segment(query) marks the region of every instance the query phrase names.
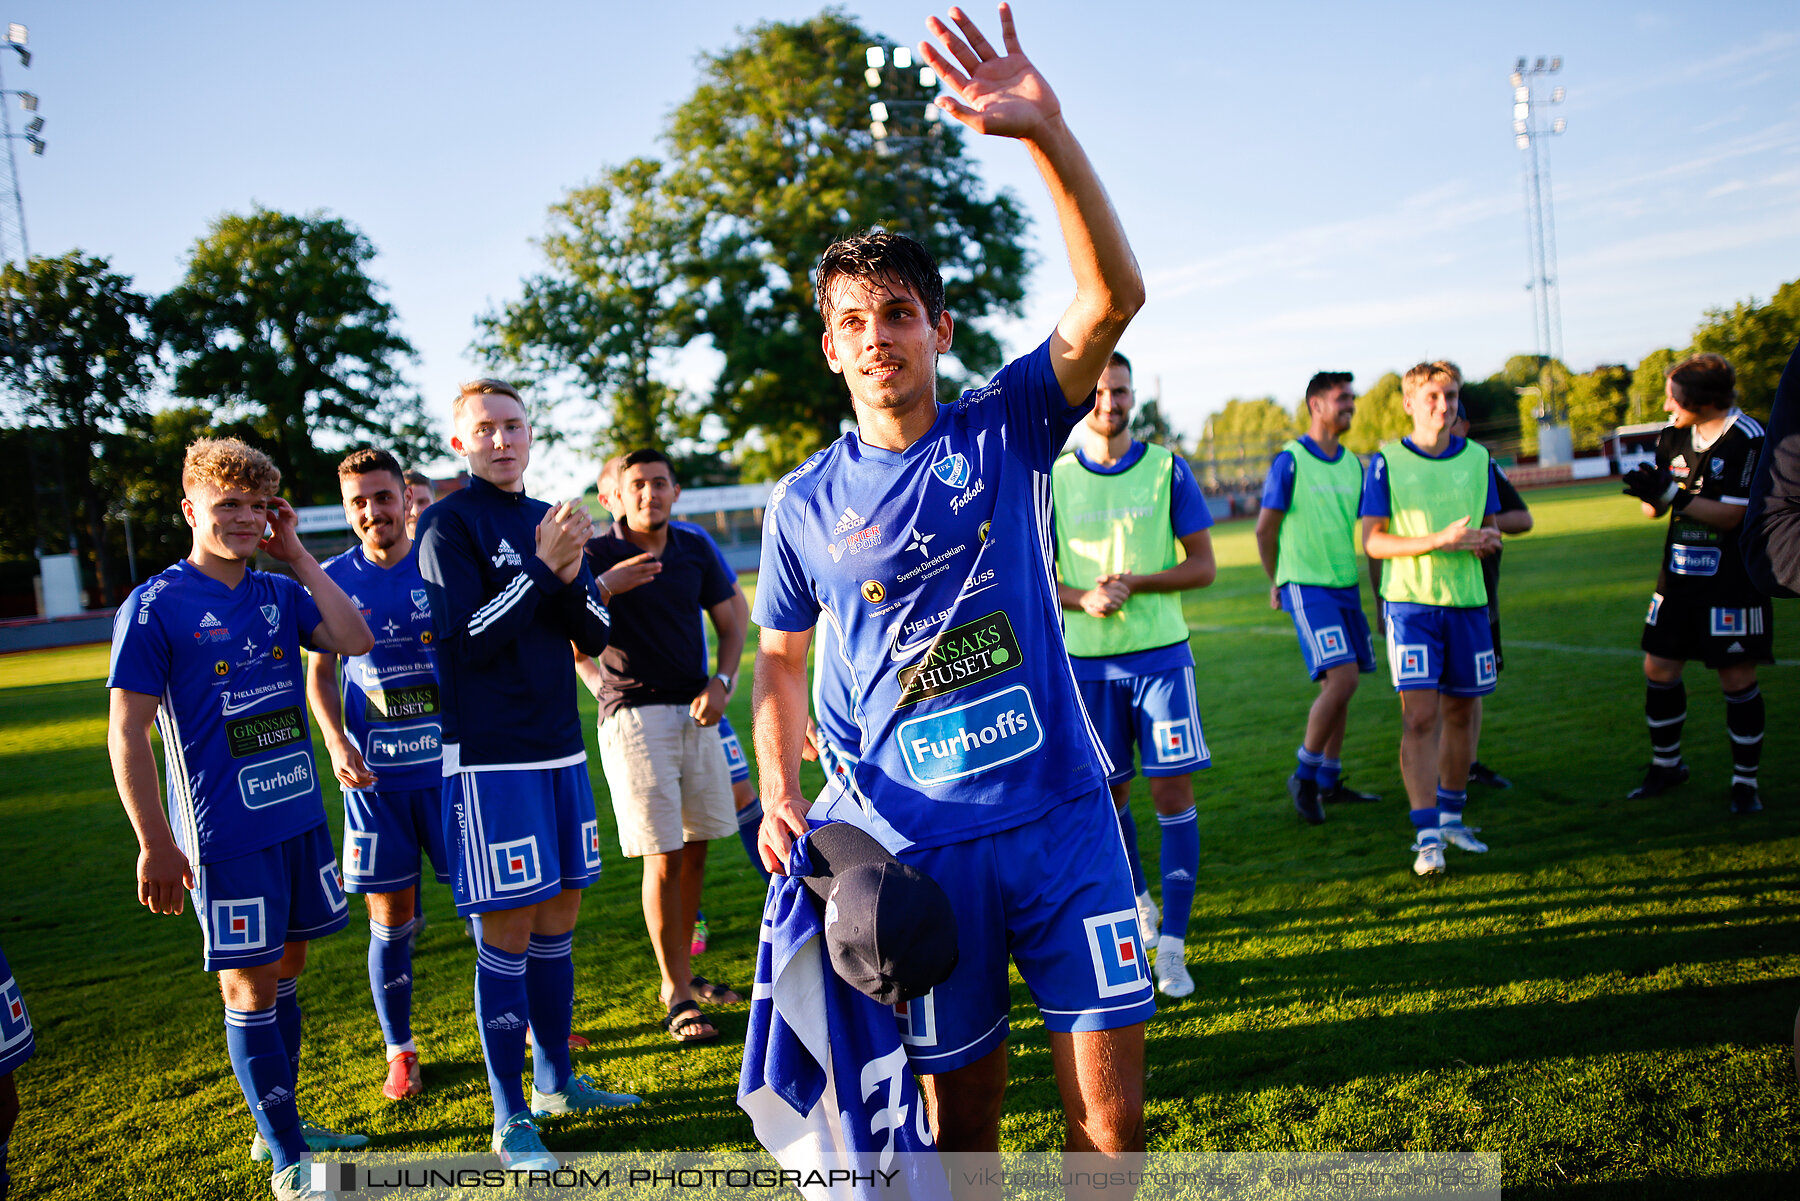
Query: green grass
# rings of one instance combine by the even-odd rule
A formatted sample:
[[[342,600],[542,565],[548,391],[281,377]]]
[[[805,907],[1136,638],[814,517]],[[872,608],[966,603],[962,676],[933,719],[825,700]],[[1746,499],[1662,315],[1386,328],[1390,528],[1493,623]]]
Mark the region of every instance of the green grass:
[[[1507,670],[1488,706],[1481,756],[1515,780],[1510,792],[1475,792],[1469,813],[1494,849],[1482,858],[1453,853],[1446,878],[1414,879],[1397,762],[1398,707],[1382,675],[1366,677],[1353,706],[1344,760],[1357,786],[1385,794],[1383,805],[1334,809],[1320,829],[1298,823],[1282,789],[1311,695],[1285,615],[1271,611],[1246,522],[1217,530],[1219,582],[1188,601],[1212,768],[1197,777],[1203,868],[1189,946],[1197,993],[1163,1006],[1149,1027],[1148,1129],[1153,1150],[1484,1150],[1503,1154],[1509,1197],[1787,1196],[1800,1161],[1800,1110],[1789,1040],[1799,996],[1800,668],[1765,669],[1764,814],[1740,820],[1727,815],[1728,753],[1715,677],[1690,671],[1689,785],[1654,803],[1621,799],[1647,759],[1637,641],[1661,535],[1608,487],[1530,493],[1539,530],[1508,545],[1503,576]],[[251,1127],[224,1055],[220,1008],[191,916],[156,918],[134,904],[134,843],[112,789],[104,748],[104,647],[0,658],[0,809],[10,845],[0,856],[0,938],[33,1010],[39,1053],[18,1075],[25,1108],[10,1156],[17,1198],[266,1197],[266,1175],[243,1158]],[[609,1088],[645,1095],[641,1110],[556,1121],[545,1137],[554,1150],[751,1149],[754,1136],[733,1100],[745,1009],[709,1011],[725,1037],[712,1048],[675,1048],[657,1025],[656,975],[638,905],[639,868],[617,857],[596,756],[607,874],[587,896],[577,939],[577,1025],[596,1045],[576,1061]],[[415,1026],[430,1091],[406,1106],[380,1098],[381,1048],[367,993],[360,906],[347,933],[316,943],[301,989],[308,1022],[300,1095],[312,1117],[369,1133],[378,1151],[477,1150],[488,1138],[488,1100],[469,1011],[473,956],[443,888],[430,888],[418,960]],[[1042,1027],[1016,977],[1012,1080],[1002,1142],[1020,1150],[1058,1147],[1062,1123]],[[760,889],[734,840],[713,847],[706,905],[714,936],[706,974],[741,984],[750,980]],[[1777,656],[1800,661],[1795,605],[1777,608]],[[1156,829],[1141,783],[1135,802],[1153,877]],[[747,688],[730,713],[749,732]]]

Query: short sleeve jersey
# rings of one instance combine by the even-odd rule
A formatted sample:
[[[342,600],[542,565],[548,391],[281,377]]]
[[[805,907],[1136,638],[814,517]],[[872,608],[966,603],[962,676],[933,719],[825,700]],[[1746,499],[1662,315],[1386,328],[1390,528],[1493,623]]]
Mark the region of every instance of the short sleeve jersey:
[[[340,690],[344,730],[378,779],[376,789],[384,792],[438,787],[441,783],[441,703],[430,609],[415,549],[390,569],[371,562],[358,546],[323,563],[323,569],[343,589],[362,614],[376,639],[370,653],[343,660]]]
[[[1656,453],[1657,464],[1669,470],[1682,490],[1693,496],[1735,506],[1747,506],[1756,465],[1765,437],[1762,425],[1740,410],[1733,409],[1722,432],[1712,442],[1701,445],[1694,426],[1681,429],[1669,425],[1661,432]],[[1745,571],[1740,552],[1738,529],[1722,531],[1679,512],[1671,512],[1656,589],[1663,595],[1709,600],[1746,599],[1759,596]]]
[[[1385,461],[1379,453],[1372,460],[1364,478],[1364,489],[1359,508],[1359,517],[1391,517],[1391,499]],[[1408,436],[1401,439],[1401,445],[1407,450],[1425,459],[1448,459],[1460,452],[1467,440],[1453,436],[1443,452],[1432,456],[1419,449]],[[1483,511],[1486,516],[1501,512],[1500,493],[1495,473],[1498,469],[1490,467],[1487,495]]]
[[[862,735],[853,783],[860,799],[902,836],[921,846],[943,845],[1024,824],[1062,800],[1100,787],[1109,764],[1085,716],[1061,637],[1051,529],[1051,465],[1086,407],[1066,404],[1045,344],[939,411],[929,432],[902,452],[868,446],[852,431],[779,481],[768,502],[755,616],[759,626],[787,631],[810,630],[822,616],[838,634]]]
[[[862,734],[855,713],[856,694],[851,682],[851,674],[832,625],[822,621],[818,626],[813,645],[812,705],[815,724],[826,743],[840,753],[854,755],[858,753],[862,742]]]
[[[722,558],[709,536],[670,522],[659,561],[663,570],[641,585],[613,596],[608,604],[616,621],[611,640],[599,661],[602,681],[600,715],[603,720],[622,708],[656,704],[688,705],[705,686],[712,670],[708,664],[705,622],[700,612],[732,597],[736,577],[724,567]],[[625,536],[625,527],[617,521],[607,532],[590,539],[583,554],[595,579],[617,564],[644,552]]]
[[[299,648],[308,645],[321,617],[312,597],[292,578],[250,570],[233,590],[184,559],[133,590],[115,618],[108,686],[160,698],[157,721],[164,747],[170,827],[178,845],[193,862],[203,864],[260,851],[325,822],[325,816],[306,715]]]

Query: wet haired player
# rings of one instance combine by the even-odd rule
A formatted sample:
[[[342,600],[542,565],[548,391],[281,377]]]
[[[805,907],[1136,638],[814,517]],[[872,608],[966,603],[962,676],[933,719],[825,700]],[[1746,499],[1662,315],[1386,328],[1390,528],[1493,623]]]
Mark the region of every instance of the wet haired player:
[[[1643,464],[1624,475],[1624,492],[1641,500],[1646,517],[1671,517],[1656,588],[1651,600],[1641,644],[1645,654],[1646,712],[1653,757],[1641,783],[1627,795],[1632,799],[1652,798],[1687,780],[1690,771],[1681,756],[1681,732],[1687,712],[1682,672],[1688,659],[1698,659],[1718,674],[1726,702],[1726,718],[1732,746],[1731,813],[1742,815],[1761,810],[1757,779],[1765,716],[1755,665],[1773,662],[1772,606],[1750,581],[1740,554],[1738,533],[1748,506],[1755,469],[1765,436],[1763,426],[1736,406],[1735,370],[1723,356],[1699,353],[1667,370],[1665,408],[1672,419],[1659,438],[1654,465]]]
[[[296,987],[310,940],[343,929],[349,914],[327,824],[305,715],[300,647],[348,655],[367,654],[374,642],[357,608],[300,543],[294,509],[277,495],[281,473],[265,455],[238,441],[201,439],[188,448],[183,467],[183,515],[194,532],[190,556],[135,589],[116,616],[112,649],[108,743],[115,783],[139,843],[138,900],[155,913],[180,914],[187,888],[202,929],[205,970],[219,973],[229,1059],[257,1127],[250,1154],[273,1158],[272,1190],[278,1198],[317,1197],[303,1162],[311,1149],[345,1149],[365,1144],[365,1137],[336,1135],[301,1120],[295,1098],[302,1022]],[[167,810],[157,801],[157,769],[149,733],[154,722],[161,732],[168,775]],[[260,548],[293,569],[293,577],[254,571],[249,565]]]
[[[819,808],[868,829],[902,860],[943,883],[956,899],[960,963],[952,977],[912,1005],[932,1018],[912,1024],[907,1052],[924,1085],[937,1145],[945,1150],[996,1150],[1007,1071],[1009,952],[1037,999],[1065,1107],[1069,1150],[1119,1153],[1142,1148],[1144,1022],[1155,1006],[1117,821],[1105,781],[1110,765],[1084,713],[1060,636],[1049,496],[1052,462],[1082,416],[1119,337],[1144,300],[1141,276],[1116,215],[1047,82],[1021,50],[1009,7],[1000,6],[1004,56],[959,9],[929,27],[947,50],[923,49],[950,92],[936,103],[979,133],[1020,139],[1053,197],[1077,293],[1045,343],[951,405],[936,402],[936,358],[951,348],[953,325],[936,265],[921,244],[889,232],[838,241],[822,255],[816,280],[826,360],[849,387],[858,427],[783,477],[768,501],[755,619],[762,629],[755,681],[756,751],[763,784],[765,866],[785,872],[792,838],[807,829],[809,805],[798,783],[807,711],[807,653],[815,623],[834,626],[856,696],[860,760]]]
[[[602,1092],[587,1076],[574,1077],[568,1045],[573,1007],[572,941],[583,891],[601,872],[598,827],[576,699],[576,677],[569,646],[597,656],[607,645],[610,621],[581,553],[593,523],[579,501],[550,505],[524,494],[533,431],[522,398],[510,384],[485,378],[464,385],[454,403],[452,449],[468,461],[471,484],[429,507],[418,521],[419,556],[437,646],[441,694],[445,837],[458,913],[476,916],[475,1013],[494,1107],[492,1147],[506,1168],[550,1171],[558,1165],[543,1143],[532,1117],[637,1104],[635,1096]],[[521,1083],[528,1025],[532,1042],[534,1089],[528,1110]]]
[[[340,684],[337,656],[321,652],[309,656],[307,680],[309,703],[327,746],[345,803],[345,890],[364,894],[369,918],[368,978],[388,1064],[382,1094],[394,1101],[422,1093],[423,1083],[411,1027],[414,935],[421,918],[417,902],[422,851],[440,883],[449,882],[441,822],[440,701],[432,624],[425,587],[408,530],[408,488],[398,462],[387,452],[363,447],[346,455],[337,469],[345,515],[361,543],[323,564],[370,624],[376,645],[368,654],[345,660]]]

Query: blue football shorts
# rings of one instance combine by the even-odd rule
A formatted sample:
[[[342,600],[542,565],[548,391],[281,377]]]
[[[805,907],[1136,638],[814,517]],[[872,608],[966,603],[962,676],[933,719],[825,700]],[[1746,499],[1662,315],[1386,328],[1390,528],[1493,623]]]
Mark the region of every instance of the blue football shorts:
[[[1118,783],[1134,777],[1132,745],[1140,751],[1145,776],[1181,776],[1210,766],[1210,753],[1206,745],[1194,690],[1192,666],[1125,678],[1077,681],[1081,699],[1114,767],[1107,782]]]
[[[722,717],[718,726],[727,761],[732,785],[748,781],[750,775],[747,758],[740,741],[728,720]]]
[[[1010,1003],[1008,952],[1031,991],[1047,1029],[1054,1032],[1102,1031],[1145,1022],[1155,1010],[1149,966],[1140,941],[1132,887],[1119,826],[1109,794],[1102,788],[1065,802],[1022,826],[949,846],[899,852],[897,857],[941,883],[956,912],[959,961],[950,978],[922,997],[895,1007],[912,1067],[922,1074],[948,1072],[982,1059],[1008,1038]]]
[[[287,942],[305,942],[342,930],[348,923],[348,904],[328,828],[322,820],[318,826],[262,850],[193,867],[195,886],[189,893],[203,933],[204,970],[211,971],[257,967],[280,960]]]
[[[1354,662],[1361,673],[1373,672],[1376,666],[1370,629],[1362,609],[1359,587],[1334,588],[1289,582],[1279,588],[1282,607],[1292,618],[1310,679],[1318,681],[1332,668]]]
[[[1485,606],[1452,607],[1390,601],[1386,604],[1387,648],[1391,676],[1396,691],[1432,690],[1455,696],[1479,697],[1495,690],[1497,679],[1497,665]]]
[[[438,883],[450,882],[441,815],[444,791],[440,786],[407,790],[343,790],[345,811],[343,867],[346,891],[353,893],[387,893],[413,888],[420,881],[420,852],[427,854]]]
[[[9,1075],[32,1056],[35,1048],[33,1030],[21,991],[3,952],[0,952],[0,1076]]]
[[[523,908],[552,898],[565,889],[584,889],[600,876],[601,864],[595,803],[585,762],[547,769],[463,771],[445,779],[443,807],[444,843],[450,859],[451,886],[459,915]]]

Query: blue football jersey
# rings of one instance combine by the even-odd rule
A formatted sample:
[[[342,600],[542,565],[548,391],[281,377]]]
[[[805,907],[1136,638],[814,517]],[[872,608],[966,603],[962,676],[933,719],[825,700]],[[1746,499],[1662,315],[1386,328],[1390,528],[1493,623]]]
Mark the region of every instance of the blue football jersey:
[[[368,559],[358,546],[323,563],[323,569],[350,597],[374,634],[375,644],[369,654],[343,659],[340,689],[342,716],[346,733],[378,780],[375,789],[380,792],[441,787],[441,707],[430,610],[415,550],[393,568],[383,568]]]
[[[827,621],[839,641],[861,737],[853,788],[901,839],[918,846],[942,845],[1023,824],[1066,798],[1101,787],[1108,766],[1081,704],[1062,637],[1053,562],[1050,473],[1053,460],[1088,406],[1068,406],[1054,374],[1047,343],[939,411],[931,431],[903,452],[870,447],[852,431],[779,481],[768,502],[755,619],[760,626],[797,633]]]
[[[250,570],[236,589],[228,588],[184,559],[133,590],[115,618],[108,686],[161,698],[157,719],[166,763],[169,823],[178,845],[194,864],[237,857],[274,845],[325,821],[305,706],[300,647],[307,644],[322,617],[311,595],[292,578]]]
[[[856,723],[854,690],[851,683],[851,673],[833,628],[829,623],[820,623],[816,630],[813,646],[812,708],[817,729],[827,744],[841,754],[857,755],[862,742],[861,730]]]

